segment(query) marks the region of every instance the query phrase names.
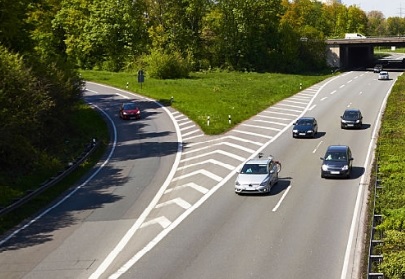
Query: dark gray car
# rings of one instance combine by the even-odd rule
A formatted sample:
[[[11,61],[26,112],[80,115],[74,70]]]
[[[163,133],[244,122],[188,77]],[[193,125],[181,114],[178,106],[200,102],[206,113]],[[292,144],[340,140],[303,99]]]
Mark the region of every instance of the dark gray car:
[[[341,127],[342,129],[349,128],[361,128],[362,126],[362,121],[363,117],[361,111],[358,109],[346,109],[341,117]]]
[[[294,138],[299,137],[315,137],[318,131],[318,127],[317,120],[313,117],[301,117],[293,124],[292,135]]]
[[[349,146],[343,145],[332,145],[328,147],[324,156],[320,158],[323,162],[321,168],[321,178],[330,177],[340,177],[349,178],[351,173],[353,157]]]

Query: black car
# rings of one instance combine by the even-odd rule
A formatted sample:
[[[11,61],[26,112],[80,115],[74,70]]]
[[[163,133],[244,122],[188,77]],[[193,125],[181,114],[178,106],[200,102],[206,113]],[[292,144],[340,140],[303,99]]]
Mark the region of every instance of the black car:
[[[351,151],[349,147],[345,145],[332,145],[328,147],[324,156],[320,158],[323,162],[321,168],[321,178],[330,177],[339,177],[350,178],[352,167],[352,163],[353,159]]]
[[[293,124],[292,135],[294,138],[299,137],[315,137],[318,131],[318,127],[317,120],[313,117],[301,117],[294,123]]]
[[[374,70],[373,68],[374,73],[378,73],[383,70],[383,68],[382,64],[377,64],[374,66]]]
[[[341,127],[342,129],[349,128],[361,128],[362,126],[362,121],[363,117],[361,111],[358,109],[346,109],[341,117]]]

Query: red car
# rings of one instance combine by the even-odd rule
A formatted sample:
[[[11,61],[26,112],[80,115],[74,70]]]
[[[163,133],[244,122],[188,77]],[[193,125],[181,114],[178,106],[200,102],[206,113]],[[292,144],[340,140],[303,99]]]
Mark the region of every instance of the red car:
[[[140,119],[141,117],[141,112],[138,106],[134,103],[123,103],[120,107],[119,114],[121,119]]]

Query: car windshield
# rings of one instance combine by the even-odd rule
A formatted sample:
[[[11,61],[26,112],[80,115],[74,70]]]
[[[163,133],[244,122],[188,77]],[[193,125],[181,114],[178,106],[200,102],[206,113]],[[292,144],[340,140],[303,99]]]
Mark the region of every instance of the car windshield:
[[[342,152],[328,152],[327,154],[326,152],[325,159],[327,161],[347,161],[346,153]]]
[[[124,110],[134,110],[136,109],[136,105],[132,103],[128,103],[130,104],[124,104],[123,107]]]
[[[297,125],[307,126],[311,126],[313,122],[311,121],[313,120],[307,119],[301,119],[297,121]]]
[[[241,172],[241,174],[267,174],[267,168],[266,164],[245,164],[242,169]]]
[[[347,119],[358,119],[359,117],[359,113],[356,111],[348,111],[344,113],[344,118]]]

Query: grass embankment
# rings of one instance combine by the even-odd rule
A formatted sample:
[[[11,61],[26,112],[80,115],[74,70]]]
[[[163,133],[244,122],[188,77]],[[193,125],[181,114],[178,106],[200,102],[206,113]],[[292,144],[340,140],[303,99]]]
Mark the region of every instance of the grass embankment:
[[[377,228],[383,235],[384,244],[378,248],[383,255],[383,261],[378,270],[384,273],[384,278],[391,279],[405,279],[405,174],[405,77],[401,76],[396,83],[391,94],[388,99],[386,109],[383,118],[378,143],[377,152],[377,156],[379,168],[378,177],[381,181],[382,190],[378,190],[377,195],[375,213],[383,215],[382,222]]]
[[[146,78],[142,86],[138,84],[136,75],[127,73],[117,73],[94,71],[83,71],[82,75],[84,79],[111,85],[115,87],[132,91],[156,100],[166,105],[170,104],[171,96],[174,100],[171,106],[186,115],[200,126],[204,133],[212,135],[221,134],[273,104],[325,79],[328,75],[293,75],[264,73],[204,72],[191,74],[190,79],[170,80],[159,80]],[[231,126],[228,120],[229,114],[231,118]],[[209,127],[207,123],[208,117],[210,117]]]

